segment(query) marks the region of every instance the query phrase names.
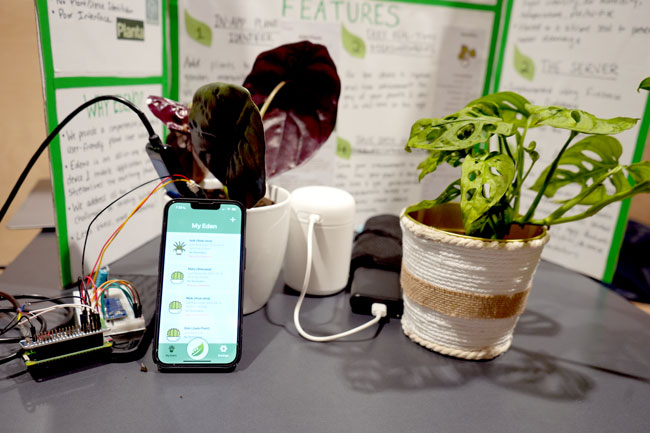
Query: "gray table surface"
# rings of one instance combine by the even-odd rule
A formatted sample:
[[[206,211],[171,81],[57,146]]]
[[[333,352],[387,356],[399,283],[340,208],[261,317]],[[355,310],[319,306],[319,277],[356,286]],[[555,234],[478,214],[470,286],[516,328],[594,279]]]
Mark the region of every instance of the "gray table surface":
[[[43,382],[36,382],[27,374],[18,374],[24,369],[19,359],[0,366],[0,409],[3,432],[156,432],[199,431],[232,432],[589,432],[650,432],[650,317],[591,279],[542,261],[526,309],[516,329],[513,347],[505,354],[489,362],[462,361],[438,355],[415,344],[403,335],[399,321],[393,319],[378,332],[372,328],[345,341],[320,344],[301,340],[293,326],[292,313],[297,297],[284,291],[280,282],[265,309],[244,317],[242,361],[233,373],[159,373],[148,352],[141,360],[101,366]],[[57,293],[56,235],[43,232],[0,277],[0,291]],[[350,313],[346,292],[324,298],[307,298],[302,310],[303,326],[314,333],[333,333],[361,323],[368,318]],[[155,275],[158,244],[154,241],[111,267],[114,273]],[[0,355],[7,353],[7,345],[0,345]],[[140,371],[140,361],[148,367],[147,373]]]
[[[55,228],[54,204],[52,189],[52,185],[49,179],[41,179],[35,185],[25,200],[14,214],[7,224],[8,229],[30,229]]]

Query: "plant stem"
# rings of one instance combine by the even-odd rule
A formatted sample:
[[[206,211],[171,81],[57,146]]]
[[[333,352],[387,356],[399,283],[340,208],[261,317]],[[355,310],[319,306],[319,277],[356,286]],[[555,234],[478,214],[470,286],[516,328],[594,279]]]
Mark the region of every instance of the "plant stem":
[[[499,139],[500,149],[501,153],[503,153],[503,148],[505,148],[505,152],[510,158],[513,162],[516,165],[516,161],[508,145],[507,141],[505,137],[499,134],[498,139]]]
[[[261,109],[260,110],[260,114],[262,118],[263,118],[266,112],[272,101],[278,92],[286,83],[286,81],[281,81],[281,82],[276,85],[276,86],[271,92],[265,101]]]
[[[559,164],[559,162],[563,154],[571,142],[579,133],[575,131],[571,131],[570,135],[557,156],[551,165],[543,184],[525,216],[517,222],[524,224],[528,222],[532,217],[544,194]]]
[[[517,177],[516,188],[514,192],[515,202],[513,207],[514,215],[519,215],[520,199],[522,186],[524,179],[523,173],[524,165],[524,152],[525,140],[531,121],[528,117],[522,136],[516,141],[517,147],[517,160],[515,161],[517,173]]]

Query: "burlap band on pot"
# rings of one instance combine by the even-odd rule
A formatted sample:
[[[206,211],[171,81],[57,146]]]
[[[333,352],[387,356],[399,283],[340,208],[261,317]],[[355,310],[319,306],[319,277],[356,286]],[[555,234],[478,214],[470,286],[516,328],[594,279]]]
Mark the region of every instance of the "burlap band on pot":
[[[401,275],[404,303],[404,312],[401,320],[404,333],[415,342],[437,352],[465,359],[491,359],[506,351],[510,347],[513,332],[519,316],[523,313],[543,247],[549,240],[548,233],[543,230],[535,237],[521,240],[493,241],[452,234],[421,223],[403,214],[400,220],[403,236],[403,258]]]
[[[527,297],[531,289],[511,294],[495,295],[475,294],[447,289],[425,281],[416,277],[408,271],[403,265],[400,278],[403,291],[409,298],[423,306],[437,311],[448,316],[469,319],[500,319],[519,315],[524,311]]]

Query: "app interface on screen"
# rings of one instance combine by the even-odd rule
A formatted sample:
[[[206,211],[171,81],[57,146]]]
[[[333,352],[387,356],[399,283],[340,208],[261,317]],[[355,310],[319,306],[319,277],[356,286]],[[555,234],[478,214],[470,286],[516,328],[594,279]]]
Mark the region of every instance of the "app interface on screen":
[[[223,203],[219,209],[193,209],[189,203],[174,203],[169,207],[163,273],[158,353],[160,361],[167,364],[196,363],[228,364],[235,359],[238,328],[239,281],[242,212],[238,206]]]

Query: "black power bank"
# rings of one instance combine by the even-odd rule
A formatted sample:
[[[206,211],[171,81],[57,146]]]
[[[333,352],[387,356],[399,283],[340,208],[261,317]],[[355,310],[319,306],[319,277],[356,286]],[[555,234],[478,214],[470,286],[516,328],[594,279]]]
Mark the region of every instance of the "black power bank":
[[[400,285],[399,274],[398,272],[374,268],[359,267],[354,271],[351,287],[350,305],[353,312],[358,314],[371,315],[371,307],[373,303],[381,303],[386,305],[387,309],[387,316],[393,318],[400,318],[403,311],[403,304]]]

